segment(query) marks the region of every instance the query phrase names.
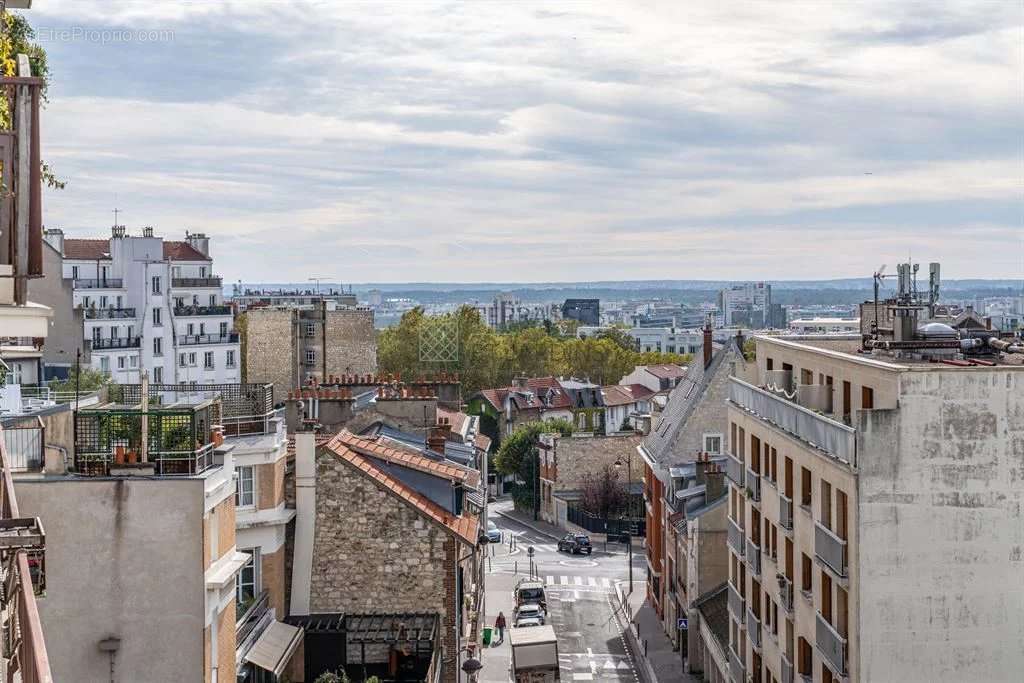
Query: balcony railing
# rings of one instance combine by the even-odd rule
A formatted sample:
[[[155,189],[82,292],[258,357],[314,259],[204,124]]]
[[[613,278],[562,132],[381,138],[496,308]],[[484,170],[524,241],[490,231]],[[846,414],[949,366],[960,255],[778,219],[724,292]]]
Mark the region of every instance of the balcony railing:
[[[794,683],[793,669],[793,665],[786,655],[782,653],[781,660],[781,676],[780,683]]]
[[[779,510],[780,524],[784,529],[791,530],[793,529],[793,503],[792,499],[779,492]]]
[[[778,578],[780,593],[780,600],[785,611],[792,613],[794,609],[794,585],[791,579],[785,576],[780,574]]]
[[[226,334],[180,335],[176,337],[177,345],[195,345],[216,344],[239,343],[239,335],[236,331]]]
[[[822,656],[835,673],[842,675],[847,673],[846,668],[846,654],[847,640],[840,635],[819,612],[817,615],[816,638],[817,647]]]
[[[236,619],[236,644],[242,644],[263,619],[269,608],[269,593],[264,590],[248,604],[236,605],[238,615]]]
[[[233,311],[231,306],[227,305],[199,306],[187,306],[175,307],[174,312],[174,316],[216,316],[231,315]]]
[[[126,349],[135,348],[140,348],[140,337],[119,337],[117,338],[94,338],[90,340],[89,345],[92,350]]]
[[[125,319],[136,319],[136,308],[84,308],[84,318],[88,320]]]
[[[76,289],[123,289],[123,279],[119,278],[101,278],[97,279],[77,279],[73,280],[73,287]]]
[[[21,420],[4,428],[0,437],[8,455],[7,465],[14,471],[37,471],[42,468],[44,455],[45,431],[44,423],[39,416]]]
[[[748,609],[746,613],[747,632],[749,641],[754,648],[760,649],[762,645],[761,634],[761,622],[759,618],[752,610]]]
[[[833,457],[856,467],[856,449],[855,430],[841,423],[818,414],[799,405],[742,381],[732,376],[729,386],[729,401],[734,405],[774,425],[795,437]]]
[[[726,475],[738,486],[743,488],[744,482],[744,466],[741,461],[731,454],[726,457]]]
[[[731,518],[729,521],[727,538],[729,546],[742,558],[745,550],[744,545],[744,539],[745,535],[743,530]]]
[[[815,522],[815,555],[839,576],[843,577],[847,576],[847,542],[841,539],[830,530],[824,527],[820,522]]]
[[[728,602],[729,610],[735,615],[738,620],[742,620],[745,608],[745,601],[734,585],[730,581],[728,584]]]
[[[202,288],[211,287],[220,288],[222,285],[222,278],[218,277],[209,277],[207,278],[172,278],[172,288]]]
[[[759,474],[748,468],[746,471],[746,489],[751,500],[758,503],[761,499],[761,480]]]
[[[742,657],[735,652],[731,647],[728,648],[729,656],[729,666],[732,679],[734,683],[745,683],[745,664]]]
[[[746,546],[746,559],[749,567],[753,575],[760,576],[762,570],[761,563],[761,549],[759,545],[755,544],[752,540],[748,540]]]

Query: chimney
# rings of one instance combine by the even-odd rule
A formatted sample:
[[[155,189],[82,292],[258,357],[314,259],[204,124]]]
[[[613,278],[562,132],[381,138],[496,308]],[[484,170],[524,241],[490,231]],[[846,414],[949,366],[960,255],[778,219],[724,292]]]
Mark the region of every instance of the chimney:
[[[148,238],[152,238],[154,235],[153,228],[150,226],[145,226],[142,231],[142,236]]]
[[[430,429],[427,440],[427,444],[429,449],[438,453],[444,453],[445,445],[451,430],[450,421],[446,418],[438,418],[438,424]]]
[[[520,389],[524,390],[528,389],[528,377],[520,375],[514,378],[514,386]]]
[[[709,460],[709,454],[702,452],[698,452],[695,464],[695,482],[697,486],[705,485],[707,481],[707,475],[708,471],[712,466]]]
[[[716,464],[709,464],[705,474],[706,481],[705,482],[706,489],[705,494],[705,499],[706,503],[711,503],[726,494],[726,487],[724,477],[724,472],[720,465]]]
[[[711,363],[713,354],[712,343],[712,331],[710,319],[706,319],[703,331],[703,357],[704,369],[706,370]]]

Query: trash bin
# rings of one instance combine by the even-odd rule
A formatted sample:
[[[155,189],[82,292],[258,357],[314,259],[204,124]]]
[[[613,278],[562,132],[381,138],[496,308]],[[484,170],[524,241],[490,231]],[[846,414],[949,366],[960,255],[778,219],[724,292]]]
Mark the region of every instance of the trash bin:
[[[483,646],[489,646],[491,642],[492,629],[489,627],[483,627]]]

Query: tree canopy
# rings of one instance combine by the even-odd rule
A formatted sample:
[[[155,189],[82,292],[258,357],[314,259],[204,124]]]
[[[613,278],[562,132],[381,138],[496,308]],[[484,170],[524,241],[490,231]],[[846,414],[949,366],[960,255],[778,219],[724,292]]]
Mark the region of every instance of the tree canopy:
[[[564,419],[529,422],[521,425],[509,436],[503,440],[494,458],[495,469],[502,475],[514,475],[517,483],[513,489],[512,496],[518,508],[533,508],[533,498],[534,480],[539,474],[536,467],[535,446],[541,434],[556,432],[563,436],[570,436],[573,432],[573,425]]]
[[[687,355],[635,351],[625,333],[615,332],[584,339],[562,335],[558,325],[524,326],[501,332],[488,328],[472,306],[462,306],[457,311],[441,316],[427,316],[420,307],[407,312],[397,325],[381,331],[378,338],[378,365],[382,372],[399,373],[404,377],[429,376],[442,371],[459,373],[464,397],[484,388],[510,386],[515,376],[571,376],[588,379],[599,384],[614,384],[640,364],[683,363],[690,361]],[[444,356],[423,352],[432,336],[449,333],[455,353]]]

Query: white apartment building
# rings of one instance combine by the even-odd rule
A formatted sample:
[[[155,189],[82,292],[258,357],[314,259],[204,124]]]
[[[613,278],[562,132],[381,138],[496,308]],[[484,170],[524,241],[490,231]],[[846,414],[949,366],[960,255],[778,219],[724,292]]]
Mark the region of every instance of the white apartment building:
[[[788,325],[790,332],[797,334],[859,334],[861,330],[859,318],[799,318],[790,321]]]
[[[525,322],[542,322],[546,320],[555,321],[561,320],[561,306],[557,303],[525,303],[511,293],[498,293],[490,303],[478,303],[473,305],[480,315],[483,322],[493,329],[502,329],[513,324]]]
[[[633,327],[626,332],[636,340],[638,352],[654,352],[688,354],[695,355],[701,353],[703,346],[703,331],[699,329],[685,329],[673,327]],[[738,329],[734,328],[718,328],[713,331],[713,339],[717,342],[722,342],[736,336]]]
[[[46,230],[45,239],[62,254],[62,277],[73,282],[74,307],[83,309],[86,345],[90,348],[90,367],[110,373],[115,383],[137,383],[145,369],[153,383],[236,383],[240,381],[240,349],[232,308],[223,301],[221,278],[214,275],[208,237],[200,233],[186,233],[186,241],[170,241],[154,235],[152,228],[144,228],[140,235],[128,235],[124,226],[113,226],[110,239],[67,239],[60,230]]]
[[[763,282],[740,284],[719,291],[719,305],[724,326],[740,326],[756,329],[772,327],[772,302],[771,285]]]

